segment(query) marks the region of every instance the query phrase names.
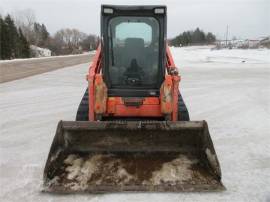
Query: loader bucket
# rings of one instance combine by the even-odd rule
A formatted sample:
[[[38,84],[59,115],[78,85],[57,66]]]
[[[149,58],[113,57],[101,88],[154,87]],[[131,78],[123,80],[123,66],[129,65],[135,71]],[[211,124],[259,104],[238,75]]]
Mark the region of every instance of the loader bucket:
[[[221,182],[221,172],[219,164],[208,129],[206,121],[178,122],[90,122],[60,121],[49,153],[44,172],[44,191],[59,193],[90,192],[94,193],[105,192],[143,191],[160,192],[203,191],[217,191],[225,189]]]

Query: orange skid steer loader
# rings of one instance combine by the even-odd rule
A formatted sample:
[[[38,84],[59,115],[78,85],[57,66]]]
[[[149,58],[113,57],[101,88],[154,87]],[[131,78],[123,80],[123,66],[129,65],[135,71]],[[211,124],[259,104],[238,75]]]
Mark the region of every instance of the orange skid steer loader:
[[[79,106],[75,121],[60,121],[49,153],[44,172],[44,190],[50,192],[66,193],[79,192],[102,192],[137,191],[171,192],[190,191],[215,191],[224,189],[221,180],[221,171],[214,147],[205,121],[190,121],[188,112],[179,90],[180,77],[166,42],[166,6],[122,6],[102,5],[101,10],[101,42],[97,50],[87,76],[88,87]]]

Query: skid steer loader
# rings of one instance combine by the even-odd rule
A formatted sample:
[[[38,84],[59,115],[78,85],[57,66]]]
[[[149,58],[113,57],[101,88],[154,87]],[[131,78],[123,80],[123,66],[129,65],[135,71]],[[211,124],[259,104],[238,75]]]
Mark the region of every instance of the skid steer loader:
[[[209,191],[225,190],[221,180],[221,172],[219,162],[205,121],[190,121],[188,112],[179,90],[180,77],[166,42],[166,6],[122,6],[102,5],[101,10],[101,42],[97,50],[87,76],[88,87],[79,106],[75,121],[60,121],[49,153],[44,172],[44,191],[60,193],[85,192],[154,191],[152,192]]]

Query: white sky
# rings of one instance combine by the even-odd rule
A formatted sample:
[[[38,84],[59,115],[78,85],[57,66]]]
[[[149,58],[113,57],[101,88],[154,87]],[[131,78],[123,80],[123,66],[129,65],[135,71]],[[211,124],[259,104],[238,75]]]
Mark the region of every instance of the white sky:
[[[216,34],[220,39],[224,38],[227,24],[229,27],[229,38],[233,36],[244,38],[255,38],[270,35],[270,0],[166,0],[146,0],[142,1],[128,0],[0,0],[0,13],[14,13],[17,11],[31,8],[35,13],[37,21],[45,24],[48,30],[52,34],[62,28],[76,28],[87,33],[99,34],[100,26],[100,4],[113,4],[126,5],[124,4],[145,5],[158,4],[167,5],[168,11],[168,37],[172,37],[184,31],[194,29],[197,27],[201,28],[205,31],[210,31]]]

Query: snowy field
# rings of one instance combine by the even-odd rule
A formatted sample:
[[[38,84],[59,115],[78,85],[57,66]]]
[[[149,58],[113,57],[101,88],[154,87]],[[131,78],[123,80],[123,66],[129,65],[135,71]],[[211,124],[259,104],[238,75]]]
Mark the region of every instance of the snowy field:
[[[0,84],[0,119],[1,123],[0,130],[0,201],[89,201],[93,202],[102,201],[129,202],[146,201],[164,202],[187,201],[205,201],[209,202],[216,201],[270,201],[270,116],[269,112],[270,98],[270,50],[219,50],[211,51],[209,47],[190,47],[188,48],[171,48],[176,62],[182,75],[181,90],[189,111],[192,120],[207,120],[210,131],[221,166],[223,177],[222,181],[228,190],[220,193],[130,193],[95,195],[53,195],[41,193],[42,175],[44,166],[55,131],[57,123],[60,119],[67,120],[74,120],[77,107],[87,84],[85,77],[88,68],[88,64],[74,66],[15,81]]]

